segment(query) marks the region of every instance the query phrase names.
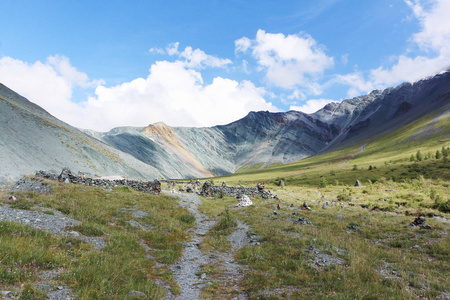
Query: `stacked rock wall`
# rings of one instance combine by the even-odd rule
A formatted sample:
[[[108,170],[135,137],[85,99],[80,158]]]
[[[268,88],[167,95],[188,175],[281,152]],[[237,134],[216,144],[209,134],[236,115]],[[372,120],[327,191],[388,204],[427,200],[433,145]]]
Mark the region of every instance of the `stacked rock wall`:
[[[274,198],[273,194],[269,191],[266,191],[263,186],[259,183],[257,187],[246,187],[240,186],[238,187],[222,185],[221,186],[213,185],[207,180],[203,185],[202,189],[200,193],[203,196],[218,196],[216,197],[224,196],[235,197],[239,198],[243,195],[247,195],[249,197],[260,197],[266,199],[270,199]]]
[[[161,184],[158,180],[150,181],[143,181],[122,179],[118,180],[111,180],[95,178],[89,178],[84,176],[80,176],[74,175],[71,171],[67,169],[63,169],[59,176],[55,174],[48,173],[44,171],[40,171],[36,172],[35,176],[41,178],[53,180],[57,180],[61,182],[93,186],[110,187],[121,186],[125,186],[130,187],[138,191],[157,193],[161,193]]]

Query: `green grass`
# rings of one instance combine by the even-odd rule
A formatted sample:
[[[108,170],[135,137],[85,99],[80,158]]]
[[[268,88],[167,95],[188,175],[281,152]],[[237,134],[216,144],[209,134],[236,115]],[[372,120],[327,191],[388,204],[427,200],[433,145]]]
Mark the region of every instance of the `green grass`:
[[[68,185],[48,181],[52,186],[52,193],[48,195],[29,193],[18,194],[20,203],[30,203],[26,208],[39,210],[43,206],[43,212],[48,214],[54,210],[59,210],[71,218],[78,220],[82,223],[67,230],[77,231],[87,236],[103,237],[108,245],[100,251],[95,250],[93,246],[72,237],[53,236],[49,233],[8,222],[0,222],[0,286],[18,286],[39,281],[39,271],[47,269],[62,268],[66,271],[59,277],[60,284],[70,286],[80,299],[124,299],[129,291],[136,290],[145,293],[148,299],[160,299],[165,297],[165,290],[154,283],[157,278],[164,281],[171,287],[172,293],[179,293],[179,289],[170,271],[166,267],[156,268],[153,260],[146,258],[146,250],[140,243],[145,243],[152,249],[151,254],[161,263],[172,263],[180,258],[182,250],[182,242],[190,238],[185,231],[195,225],[195,220],[186,209],[179,206],[176,199],[162,195],[156,196],[122,188],[115,189],[109,192],[101,188],[75,185]],[[149,217],[134,219],[131,212],[138,209],[147,212]],[[148,231],[128,225],[128,220],[136,220],[144,227],[152,229]],[[42,296],[26,296],[40,291],[29,290],[21,296],[37,299]],[[4,195],[3,201],[9,201]]]
[[[427,217],[427,222],[434,230],[426,230],[408,226],[418,214],[446,216],[441,212],[433,208],[434,196],[447,194],[447,182],[436,183],[424,177],[406,182],[380,181],[360,187],[330,185],[322,190],[315,187],[286,187],[276,191],[282,201],[282,207],[275,216],[272,212],[276,209],[277,200],[253,199],[254,205],[240,210],[231,210],[237,199],[227,198],[223,201],[205,198],[203,207],[208,207],[208,215],[215,216],[229,208],[232,215],[250,225],[252,232],[260,237],[260,245],[247,245],[235,255],[238,261],[247,268],[242,284],[253,299],[321,299],[325,298],[344,299],[410,299],[419,297],[435,298],[447,289],[450,281],[444,275],[450,266],[449,224]],[[332,258],[341,259],[343,264],[319,267],[314,262],[318,258],[310,250],[311,246]],[[206,293],[211,299],[221,299],[220,288],[212,286]],[[321,204],[322,196],[330,202],[342,196],[340,201],[324,210]],[[299,208],[305,200],[313,210],[293,210],[287,208],[292,204]],[[293,223],[301,216],[312,222],[313,226],[304,226]],[[349,232],[349,225],[355,225],[360,228]],[[402,202],[400,210],[394,202]],[[393,270],[397,276],[391,276]]]

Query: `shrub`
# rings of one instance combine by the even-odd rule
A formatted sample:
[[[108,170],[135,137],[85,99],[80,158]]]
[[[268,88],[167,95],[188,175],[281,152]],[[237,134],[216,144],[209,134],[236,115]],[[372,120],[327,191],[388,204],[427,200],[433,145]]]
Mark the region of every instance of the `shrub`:
[[[340,201],[350,201],[350,196],[346,193],[341,193],[337,195],[337,199]]]
[[[448,200],[444,202],[440,202],[438,208],[439,211],[446,213],[450,213],[450,200]]]
[[[328,186],[328,183],[325,177],[321,177],[321,178],[319,182],[319,188],[324,188]]]
[[[222,231],[227,232],[229,228],[230,229],[236,227],[237,227],[237,223],[231,215],[229,211],[229,209],[225,209],[225,211],[221,214],[221,218],[218,223],[213,227],[214,231]]]
[[[188,224],[194,224],[195,222],[196,221],[194,216],[190,214],[183,214],[176,217],[182,222]]]

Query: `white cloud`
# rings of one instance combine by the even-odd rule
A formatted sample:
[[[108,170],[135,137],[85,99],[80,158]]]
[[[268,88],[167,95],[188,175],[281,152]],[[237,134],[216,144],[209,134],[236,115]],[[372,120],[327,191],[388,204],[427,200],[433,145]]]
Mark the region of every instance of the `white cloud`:
[[[265,110],[278,111],[276,107],[264,100],[265,90],[254,86],[251,82],[246,81],[240,82],[220,77],[216,77],[211,84],[205,85],[199,72],[186,68],[183,62],[174,62],[160,61],[153,64],[147,78],[141,78],[109,88],[101,86],[97,88],[95,98],[90,98],[83,109],[91,115],[100,117],[94,118],[89,118],[89,127],[104,130],[119,125],[141,126],[158,121],[162,121],[173,126],[209,126],[228,123],[243,117],[251,110]]]
[[[161,55],[166,53],[167,52],[163,49],[157,47],[153,47],[149,49],[149,52],[153,54],[161,54]]]
[[[0,82],[34,102],[59,118],[66,120],[76,113],[76,104],[70,102],[74,87],[88,88],[100,83],[95,81],[90,81],[86,74],[78,71],[70,63],[69,59],[63,56],[57,55],[48,57],[45,63],[38,61],[31,64],[9,57],[2,57],[0,60]]]
[[[199,49],[193,50],[192,47],[186,47],[184,51],[178,54],[179,56],[186,59],[186,67],[191,68],[215,67],[224,67],[227,65],[232,63],[231,60],[218,58],[214,56],[206,54],[205,52]]]
[[[177,42],[169,44],[166,48],[167,53],[172,56],[173,55],[177,54],[178,52],[179,42]]]
[[[375,69],[369,71],[366,79],[359,73],[337,76],[338,81],[350,85],[348,95],[354,95],[368,92],[373,89],[381,89],[398,84],[405,81],[414,82],[423,78],[434,75],[450,68],[450,19],[447,14],[450,10],[450,1],[446,0],[404,0],[412,10],[414,16],[419,21],[420,31],[414,34],[411,38],[411,47],[406,54],[399,55],[392,58],[393,64],[389,66],[381,66]]]
[[[171,56],[175,55],[183,59],[186,67],[191,68],[201,69],[207,67],[225,67],[233,62],[229,59],[224,59],[216,57],[215,56],[206,54],[205,52],[199,49],[192,50],[194,49],[190,46],[186,47],[181,53],[178,49],[179,47],[179,42],[175,42],[177,43],[172,43],[167,46],[166,49],[167,54]],[[151,48],[149,52],[157,52],[161,49],[155,48]],[[163,54],[166,51],[162,50]]]
[[[76,127],[105,131],[118,126],[142,126],[161,121],[173,126],[210,126],[229,123],[245,116],[249,111],[256,110],[279,111],[276,107],[264,99],[266,91],[247,81],[240,82],[220,77],[215,77],[211,84],[204,84],[201,73],[188,67],[184,61],[159,61],[152,65],[146,78],[139,78],[111,87],[99,85],[95,88],[95,95],[90,97],[85,102],[72,102],[72,92],[75,87],[91,87],[95,82],[89,80],[87,75],[76,70],[64,56],[49,57],[46,63],[36,62],[31,64],[15,59],[7,57],[0,59],[0,81],[17,92],[25,96],[48,111],[55,116]]]
[[[429,1],[408,0],[404,1],[412,8],[414,14],[419,20],[422,28],[420,32],[416,33],[413,37],[414,41],[423,49],[427,49],[433,51],[438,51],[449,47],[450,33],[450,20],[449,16],[450,8],[450,1],[446,0],[439,0]],[[425,6],[430,3],[432,6],[427,9]]]
[[[347,93],[347,98],[352,98],[368,92],[374,90],[374,85],[372,82],[365,80],[363,74],[357,71],[351,74],[343,75],[336,75],[333,81],[342,84],[350,86],[350,87]]]
[[[244,53],[251,47],[252,43],[250,39],[246,37],[243,37],[235,41],[235,52],[244,52]]]
[[[322,108],[326,105],[330,103],[335,101],[327,99],[312,99],[307,101],[304,105],[300,106],[290,106],[290,110],[294,110],[301,111],[305,113],[309,114],[313,113]]]
[[[235,46],[236,52],[244,52],[251,48],[253,57],[262,69],[266,71],[266,78],[268,82],[282,88],[290,89],[310,84],[311,80],[322,74],[324,70],[333,66],[334,62],[333,58],[326,55],[323,46],[318,44],[310,35],[285,35],[281,33],[275,34],[267,33],[263,30],[258,30],[255,40],[250,40],[245,37],[235,41]]]

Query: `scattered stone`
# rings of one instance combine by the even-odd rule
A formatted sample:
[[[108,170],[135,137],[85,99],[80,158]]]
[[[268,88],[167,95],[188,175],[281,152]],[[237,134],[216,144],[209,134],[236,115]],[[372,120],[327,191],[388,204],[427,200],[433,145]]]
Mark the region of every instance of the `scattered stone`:
[[[281,206],[279,202],[277,205],[277,209],[280,210],[281,208]]]
[[[361,228],[357,225],[349,225],[348,224],[347,229],[352,230],[358,230]]]
[[[13,202],[17,200],[17,197],[13,196],[10,196],[9,199],[9,201]]]
[[[294,208],[294,204],[292,202],[290,205],[291,208]]]
[[[144,218],[149,216],[149,214],[148,213],[141,210],[136,210],[138,211],[134,211],[132,214],[132,217],[137,218]]]
[[[273,215],[277,215],[279,213],[277,211],[273,211]]]
[[[69,235],[74,237],[78,237],[81,235],[77,232],[75,231],[71,231],[70,230]]]
[[[301,209],[304,210],[311,210],[311,209],[306,202],[304,202]]]
[[[200,284],[199,287],[201,289],[205,289],[203,288],[211,286],[214,284],[211,282],[205,282],[207,283]]]
[[[206,273],[202,273],[201,275],[201,279],[204,279],[202,280],[206,279],[207,276]]]
[[[132,220],[129,220],[128,223],[133,227],[142,227],[142,225],[136,221]]]
[[[337,218],[340,222],[344,217],[343,215],[338,215]]]
[[[257,254],[251,254],[250,257],[252,257],[258,260],[264,261],[265,260],[261,255]]]
[[[325,209],[327,209],[328,203],[329,202],[325,202],[325,204],[324,202],[322,208]]]
[[[138,291],[130,291],[126,296],[126,298],[147,298],[146,294],[142,292]]]
[[[409,224],[409,226],[415,227],[417,226],[421,228],[422,229],[432,230],[432,227],[430,225],[426,224],[426,220],[424,216],[422,215],[421,215],[414,220],[414,221]]]
[[[358,181],[360,180],[356,180],[355,185],[353,186],[358,187],[362,187],[362,184]]]
[[[294,224],[305,225],[313,225],[312,222],[309,221],[302,217],[300,217],[296,222],[295,220]]]
[[[279,185],[280,187],[284,187],[285,185],[285,184],[284,180],[280,180]]]
[[[14,188],[9,189],[10,192],[22,192],[20,193],[29,192],[34,192],[44,194],[49,194],[51,189],[51,185],[46,184],[41,181],[42,180],[37,180],[33,178],[29,178],[23,177],[23,178],[16,182],[16,184]],[[12,200],[11,197],[15,197],[17,201],[17,197],[11,195],[10,200]]]

